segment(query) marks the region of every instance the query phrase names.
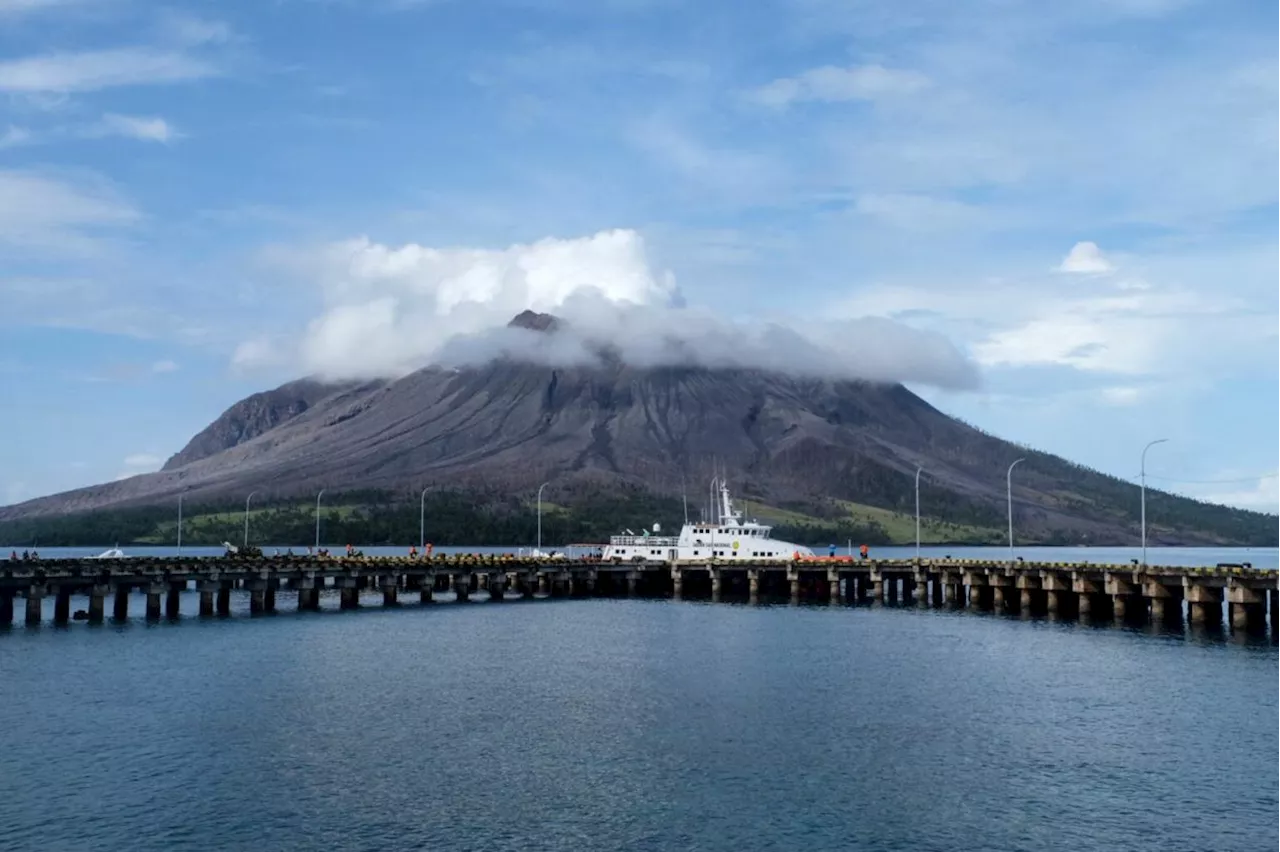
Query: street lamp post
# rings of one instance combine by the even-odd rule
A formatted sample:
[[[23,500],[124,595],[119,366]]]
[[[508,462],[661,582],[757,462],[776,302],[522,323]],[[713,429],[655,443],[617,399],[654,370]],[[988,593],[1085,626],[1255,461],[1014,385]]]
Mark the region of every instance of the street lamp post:
[[[1007,489],[1008,511],[1009,559],[1010,562],[1014,562],[1013,510],[1011,478],[1014,467],[1025,460],[1025,458],[1018,458],[1009,467],[1007,471]]]
[[[431,488],[428,486],[422,490],[420,497],[420,525],[419,548],[425,551],[425,496]]]
[[[920,478],[922,471],[922,467],[918,465],[915,476],[915,517],[916,551],[915,556],[918,563],[920,559],[921,542],[920,529]]]
[[[249,507],[251,499],[257,492],[252,490],[246,498],[244,514],[244,531],[243,546],[247,551],[249,536]]]
[[[317,493],[315,516],[315,539],[314,550],[317,555],[320,548],[320,538],[321,518],[320,514],[321,500],[322,495],[326,492],[323,488]]]
[[[1140,469],[1141,517],[1141,563],[1144,568],[1147,563],[1146,546],[1146,522],[1145,499],[1145,457],[1148,450],[1154,445],[1167,442],[1167,438],[1152,440],[1144,448],[1142,452]]]
[[[180,492],[178,499],[177,540],[177,553],[180,558],[182,552],[182,538],[183,516],[183,496]]]
[[[544,483],[539,486],[537,493],[537,552],[540,557],[542,548],[542,526],[541,522],[542,508],[542,493],[548,483]]]

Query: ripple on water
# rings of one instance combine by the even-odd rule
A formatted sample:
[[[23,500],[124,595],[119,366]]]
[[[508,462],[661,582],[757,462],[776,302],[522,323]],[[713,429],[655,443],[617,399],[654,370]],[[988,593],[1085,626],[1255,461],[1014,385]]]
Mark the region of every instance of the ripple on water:
[[[389,849],[518,850],[992,849],[1250,850],[1277,846],[1277,654],[1272,648],[924,610],[720,606],[642,601],[571,601],[522,606],[453,606],[96,629],[13,631],[0,637],[0,721],[7,736],[0,754],[0,849]]]

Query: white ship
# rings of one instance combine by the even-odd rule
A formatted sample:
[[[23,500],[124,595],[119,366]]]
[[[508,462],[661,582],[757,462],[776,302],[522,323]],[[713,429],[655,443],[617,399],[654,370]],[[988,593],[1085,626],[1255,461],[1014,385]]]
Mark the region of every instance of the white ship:
[[[718,496],[712,512],[715,522],[685,523],[679,536],[661,536],[659,524],[654,524],[652,532],[646,531],[636,535],[629,530],[623,535],[613,536],[601,552],[602,561],[627,562],[702,560],[787,560],[815,555],[809,548],[770,537],[772,527],[745,519],[742,512],[734,507],[727,484],[722,480],[717,479],[712,481],[712,492]]]

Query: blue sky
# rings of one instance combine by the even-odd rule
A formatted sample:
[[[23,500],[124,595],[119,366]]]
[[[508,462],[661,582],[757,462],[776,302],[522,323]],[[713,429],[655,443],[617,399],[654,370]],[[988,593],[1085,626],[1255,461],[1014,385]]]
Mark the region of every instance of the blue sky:
[[[807,334],[842,370],[900,377],[936,405],[986,430],[1130,478],[1146,440],[1169,437],[1148,459],[1154,483],[1195,496],[1275,511],[1277,455],[1277,11],[1273,3],[1179,0],[832,2],[825,0],[679,3],[662,0],[438,2],[289,0],[158,5],[127,0],[0,0],[0,386],[11,416],[0,429],[0,503],[152,470],[234,400],[302,374],[396,373],[433,357],[454,333],[476,333],[525,305],[561,309],[591,291],[608,303],[650,305],[664,324],[674,303],[691,316],[714,314],[744,330],[776,321]]]

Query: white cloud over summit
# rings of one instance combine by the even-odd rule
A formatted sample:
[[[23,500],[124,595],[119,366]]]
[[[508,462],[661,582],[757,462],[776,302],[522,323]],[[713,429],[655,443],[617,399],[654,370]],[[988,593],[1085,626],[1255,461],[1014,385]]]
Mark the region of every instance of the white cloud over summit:
[[[1075,244],[1056,269],[1060,272],[1078,274],[1098,274],[1110,272],[1115,269],[1110,261],[1105,258],[1097,245],[1089,241],[1082,241]]]
[[[295,273],[319,283],[323,306],[298,339],[282,343],[257,338],[241,344],[233,359],[240,368],[280,361],[302,372],[332,377],[398,376],[431,363],[450,365],[477,364],[503,355],[542,363],[577,365],[595,363],[601,346],[609,346],[634,366],[682,365],[757,368],[803,375],[918,382],[948,388],[972,388],[978,380],[974,366],[946,338],[882,318],[796,323],[780,317],[771,321],[744,318],[731,297],[705,307],[687,307],[671,273],[652,270],[640,234],[630,230],[612,230],[577,239],[547,239],[498,250],[433,248],[412,244],[393,248],[363,238],[331,244],[317,253],[287,253],[284,257]],[[526,309],[553,313],[566,321],[564,332],[552,336],[505,326],[513,316]]]

